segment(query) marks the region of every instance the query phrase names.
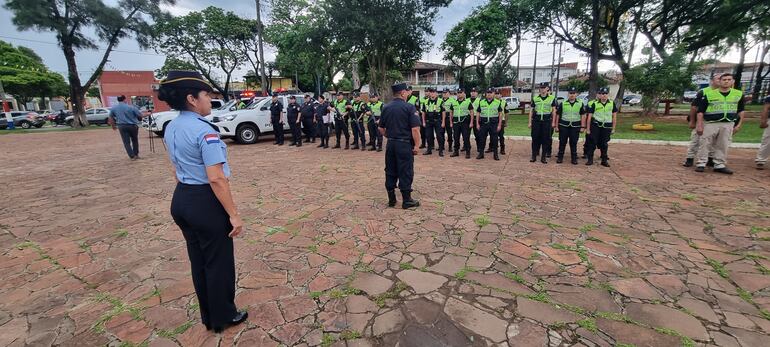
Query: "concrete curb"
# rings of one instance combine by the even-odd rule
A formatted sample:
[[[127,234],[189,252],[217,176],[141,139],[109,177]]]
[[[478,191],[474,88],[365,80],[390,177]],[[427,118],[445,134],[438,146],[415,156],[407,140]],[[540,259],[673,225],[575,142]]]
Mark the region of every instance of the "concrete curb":
[[[655,140],[646,140],[624,139],[615,139],[613,138],[610,143],[625,144],[642,144],[647,145],[670,146],[685,146],[685,147],[689,145],[689,141],[677,141]],[[732,143],[730,148],[753,149],[758,149],[761,145],[758,143]],[[505,136],[506,139],[521,141],[530,141],[532,137],[526,136]],[[554,138],[555,141],[559,139]]]

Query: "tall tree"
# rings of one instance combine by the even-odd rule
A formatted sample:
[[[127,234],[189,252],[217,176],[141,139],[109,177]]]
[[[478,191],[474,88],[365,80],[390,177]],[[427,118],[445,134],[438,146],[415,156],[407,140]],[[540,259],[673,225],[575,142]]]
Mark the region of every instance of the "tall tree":
[[[12,20],[19,30],[33,30],[54,32],[67,64],[68,69],[69,93],[75,119],[73,126],[77,127],[89,125],[84,113],[85,93],[100,75],[111,53],[121,40],[133,36],[143,48],[148,47],[150,30],[149,19],[158,17],[161,13],[160,4],[174,4],[176,0],[119,0],[116,6],[108,6],[101,0],[76,1],[30,0],[5,0],[5,7],[13,13]],[[98,49],[103,52],[99,63],[84,84],[81,80],[76,61],[76,51],[84,49]],[[99,42],[107,45],[99,48]],[[95,36],[88,35],[94,31]]]
[[[634,67],[628,70],[624,77],[627,81],[629,88],[642,94],[642,98],[643,114],[650,115],[655,113],[661,99],[666,98],[672,98],[682,94],[686,90],[691,89],[693,85],[692,81],[692,77],[696,70],[700,68],[700,64],[697,63],[693,64],[688,63],[685,58],[686,54],[682,51],[677,51],[661,59],[657,59]]]
[[[154,27],[157,50],[169,56],[181,58],[193,64],[214,89],[221,93],[225,99],[229,99],[229,87],[234,71],[243,64],[246,59],[243,48],[243,40],[251,33],[253,26],[250,21],[237,16],[232,12],[226,12],[220,8],[212,6],[200,12],[191,12],[184,16],[174,17],[167,15],[157,22]],[[224,81],[217,77],[224,75]]]
[[[15,47],[5,41],[0,41],[0,79],[5,91],[24,103],[30,102],[35,97],[47,97],[60,96],[67,93],[67,85],[62,75],[51,71],[43,64],[42,59],[30,49],[22,46]]]

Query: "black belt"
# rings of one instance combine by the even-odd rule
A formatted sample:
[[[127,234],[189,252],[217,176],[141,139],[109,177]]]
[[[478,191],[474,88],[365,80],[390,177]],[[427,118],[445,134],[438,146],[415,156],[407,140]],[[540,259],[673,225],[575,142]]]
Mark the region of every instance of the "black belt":
[[[396,138],[392,138],[388,137],[389,142],[390,141],[394,141],[399,142],[410,143],[411,145],[412,140],[410,139]]]
[[[608,123],[595,121],[592,120],[591,124],[598,126],[596,127],[605,128],[611,128],[613,123],[611,122],[606,122]]]
[[[560,126],[569,127],[581,127],[581,121],[564,121],[560,120],[559,123]]]
[[[481,123],[485,124],[493,122],[499,122],[499,117],[481,117]]]

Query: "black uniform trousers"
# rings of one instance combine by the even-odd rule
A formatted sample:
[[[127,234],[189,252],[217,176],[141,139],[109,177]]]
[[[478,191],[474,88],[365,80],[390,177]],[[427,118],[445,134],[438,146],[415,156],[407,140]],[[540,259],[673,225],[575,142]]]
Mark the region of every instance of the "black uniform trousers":
[[[592,137],[588,134],[586,133],[584,137],[585,137],[585,139],[583,147],[583,155],[587,157],[588,153],[588,150],[591,145],[592,141]]]
[[[476,146],[477,144],[477,149],[479,148],[480,138],[481,138],[479,130],[480,130],[480,127],[475,127],[472,123],[472,132],[475,140]]]
[[[303,117],[302,120],[302,128],[303,132],[305,135],[305,141],[307,142],[312,141],[314,142],[316,137],[317,137],[316,131],[316,127],[314,125],[313,121],[313,117]]]
[[[410,140],[389,138],[387,142],[385,157],[385,172],[386,176],[385,185],[386,190],[390,191],[395,190],[396,186],[403,192],[411,192],[414,175],[414,156],[412,150],[412,145]]]
[[[200,309],[202,323],[210,328],[225,327],[238,313],[234,302],[235,294],[235,266],[233,240],[228,235],[232,228],[228,215],[209,185],[191,185],[178,183],[171,202],[171,214],[175,222],[180,228],[184,236],[191,265],[191,273]]]
[[[501,150],[505,150],[505,128],[507,124],[507,120],[505,118],[502,122],[501,130],[498,132],[499,146]]]
[[[354,118],[350,118],[350,125],[352,130],[353,140],[353,145],[356,146],[360,145],[361,147],[365,147],[366,143],[365,142],[365,131],[363,119],[359,121]]]
[[[590,135],[591,139],[587,154],[589,159],[593,158],[596,147],[600,150],[602,160],[608,160],[608,144],[611,138],[612,128],[612,123],[602,123],[600,127],[600,123],[592,121],[590,126],[591,131]]]
[[[421,146],[419,147],[426,147],[426,140],[427,142],[426,133],[426,127],[421,124],[420,126],[421,142]]]
[[[381,149],[383,142],[383,136],[379,133],[377,124],[375,121],[380,119],[378,118],[372,117],[369,119],[368,126],[370,139],[370,143],[373,148],[377,148]]]
[[[563,158],[564,156],[567,144],[569,144],[570,149],[571,159],[577,159],[577,143],[579,139],[580,135],[580,121],[576,122],[559,122],[559,147],[558,151],[557,158]]]
[[[465,117],[464,119],[456,118],[454,120],[453,127],[454,151],[459,151],[460,143],[460,138],[462,135],[463,143],[463,151],[470,152],[470,117]]]
[[[283,124],[280,124],[280,116],[271,116],[271,124],[272,124],[275,137],[275,143],[279,144],[283,144],[284,142],[284,131]]]
[[[317,133],[320,138],[322,146],[323,145],[329,146],[329,124],[325,123],[322,121],[318,121],[317,124]]]
[[[300,123],[297,123],[298,119],[294,119],[288,118],[288,120],[292,135],[292,143],[297,144],[301,144],[302,140],[301,125]]]
[[[454,125],[450,124],[449,119],[450,115],[447,113],[445,125],[445,131],[446,131],[445,135],[447,142],[447,149],[450,150],[453,148],[453,126]]]
[[[346,119],[339,119],[335,117],[334,124],[336,140],[336,145],[340,145],[341,134],[344,134],[346,146],[348,146],[350,141],[349,137],[349,133]]]
[[[138,156],[139,149],[138,136],[138,126],[129,124],[118,124],[117,127],[119,131],[124,147],[128,156],[131,158]]]
[[[481,127],[478,133],[479,133],[480,138],[478,142],[478,153],[484,153],[486,146],[486,141],[487,137],[490,137],[490,147],[494,153],[497,149],[498,133],[497,128],[499,121],[499,117],[492,117],[488,118],[480,117],[480,123]]]
[[[434,150],[434,138],[438,143],[438,150],[443,152],[444,148],[444,135],[445,131],[441,124],[441,113],[436,113],[432,114],[427,112],[426,117],[426,129],[427,143],[426,143],[428,150]]]
[[[542,156],[546,156],[546,154],[551,152],[552,139],[550,138],[552,133],[552,119],[550,115],[540,120],[539,116],[534,115],[532,121],[531,135],[532,143],[531,155],[534,157],[541,153],[541,147],[542,149]]]

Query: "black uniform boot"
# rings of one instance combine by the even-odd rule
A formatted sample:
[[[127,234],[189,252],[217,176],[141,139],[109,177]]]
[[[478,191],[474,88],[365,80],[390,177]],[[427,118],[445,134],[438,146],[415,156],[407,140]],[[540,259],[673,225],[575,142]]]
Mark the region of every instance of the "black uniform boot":
[[[359,147],[357,143],[353,145],[352,149],[355,150],[359,149]]]
[[[467,150],[466,153],[465,157],[466,159],[470,159],[471,155],[470,154],[470,150]]]
[[[501,160],[500,159],[497,151],[495,149],[493,152],[493,159],[497,161]]]
[[[476,155],[476,159],[483,159],[484,157],[484,152],[479,152],[477,156]]]
[[[502,146],[501,145],[500,154],[504,155],[506,154],[505,152],[505,148],[506,147]]]
[[[323,142],[317,146],[319,148],[324,147],[324,143]]]
[[[349,143],[346,143],[345,148],[346,150],[350,149]]]
[[[485,153],[491,153],[492,151],[492,149],[490,148],[486,150]]]
[[[439,157],[444,157],[444,152],[443,150],[439,150],[438,153],[439,153]]]
[[[424,155],[432,155],[432,149],[428,148],[423,154]]]
[[[372,145],[372,147],[368,150],[371,151],[375,151],[377,149],[376,146]]]
[[[714,167],[714,163],[713,158],[709,157],[706,165],[708,167]]]
[[[416,207],[420,206],[420,205],[419,201],[413,200],[411,197],[411,192],[407,191],[402,191],[402,196],[403,200],[402,204],[402,208],[405,209]]]
[[[455,157],[459,156],[459,154],[458,150],[456,150],[449,156],[451,157]]]
[[[587,157],[588,159],[585,165],[589,166],[592,165],[593,165],[593,156],[589,156]]]
[[[577,165],[578,163],[577,155],[572,155],[571,158],[571,164],[573,165]]]
[[[387,191],[388,197],[388,206],[391,207],[395,207],[395,206],[397,202],[396,195],[394,190],[389,190]]]
[[[425,143],[422,143],[419,148],[419,149],[423,149],[427,147],[426,146]]]
[[[602,158],[601,162],[600,164],[605,167],[610,167],[610,166],[607,159],[606,158]]]
[[[683,164],[684,167],[692,167],[694,164],[694,158],[686,158],[685,162]]]
[[[536,155],[532,155],[530,159],[530,162],[535,162],[537,159]]]
[[[540,159],[540,162],[544,164],[547,164],[547,160],[546,155],[542,155]]]
[[[334,149],[341,148],[341,145],[339,139],[334,146],[332,148]]]
[[[559,164],[563,163],[563,155],[557,155],[557,158],[556,163]]]
[[[382,151],[382,147],[381,146],[377,148],[377,152],[381,152]]]

